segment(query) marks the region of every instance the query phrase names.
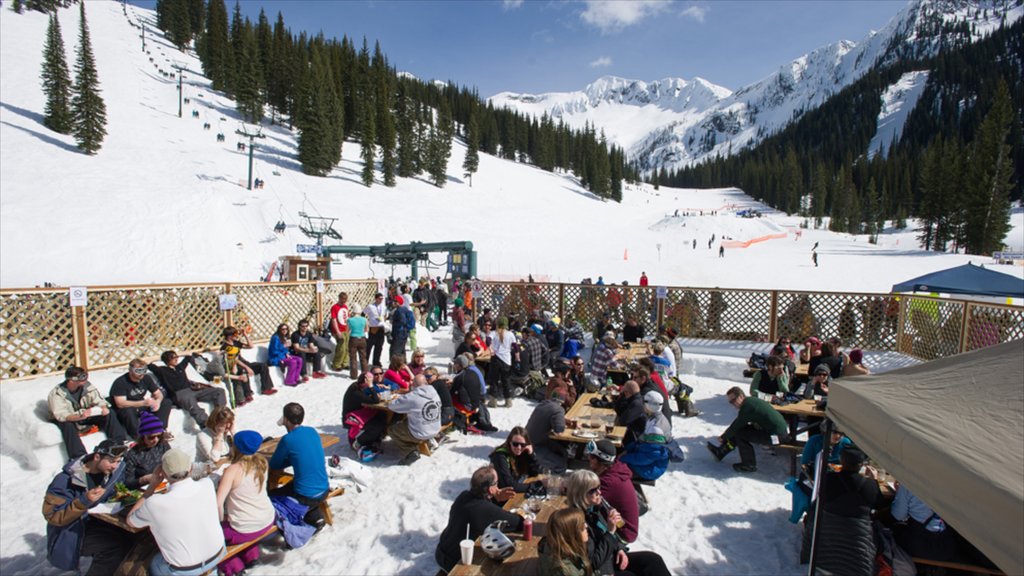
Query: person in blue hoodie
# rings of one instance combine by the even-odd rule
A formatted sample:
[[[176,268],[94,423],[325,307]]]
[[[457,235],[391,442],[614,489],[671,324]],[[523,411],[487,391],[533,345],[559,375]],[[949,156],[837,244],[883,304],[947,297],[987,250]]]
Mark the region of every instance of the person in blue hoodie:
[[[61,570],[78,571],[81,555],[94,558],[86,576],[100,576],[114,573],[132,546],[131,534],[108,523],[89,518],[89,509],[114,497],[116,484],[122,481],[125,467],[122,459],[128,446],[110,439],[101,442],[91,453],[68,462],[51,482],[46,491],[42,511],[47,523],[47,560]]]

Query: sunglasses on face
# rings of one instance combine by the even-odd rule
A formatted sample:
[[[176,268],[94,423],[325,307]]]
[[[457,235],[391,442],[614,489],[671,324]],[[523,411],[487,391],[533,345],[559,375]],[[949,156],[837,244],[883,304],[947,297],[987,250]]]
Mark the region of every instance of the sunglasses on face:
[[[372,372],[372,374],[374,377],[383,376],[383,373],[381,372]]]
[[[94,452],[102,457],[115,459],[121,458],[128,450],[128,446],[123,444],[102,448],[96,448],[98,449]]]
[[[509,444],[513,447],[520,448],[525,448],[528,444],[525,442],[512,442]]]
[[[601,489],[599,486],[589,490],[586,493],[588,497],[592,497],[600,493]]]
[[[68,379],[75,382],[82,382],[86,381],[88,377],[87,374],[83,374],[75,376],[74,376]]]

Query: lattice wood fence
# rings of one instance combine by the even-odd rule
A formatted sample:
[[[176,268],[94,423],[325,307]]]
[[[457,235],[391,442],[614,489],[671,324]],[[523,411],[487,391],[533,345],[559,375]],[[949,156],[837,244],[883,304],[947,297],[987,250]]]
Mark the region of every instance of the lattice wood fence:
[[[283,283],[117,286],[97,287],[88,289],[88,306],[70,308],[67,289],[0,290],[0,378],[11,379],[63,372],[68,366],[76,365],[94,369],[126,364],[133,358],[155,358],[164,350],[188,351],[210,349],[219,345],[223,326],[235,323],[248,333],[253,342],[267,341],[279,323],[287,322],[294,327],[300,319],[310,316],[323,320],[323,302],[332,303],[337,293],[329,300],[317,292],[315,282]],[[325,282],[325,294],[344,288],[363,303],[369,302],[377,288],[375,279]],[[236,294],[239,303],[234,311],[220,311],[219,296],[228,293]]]

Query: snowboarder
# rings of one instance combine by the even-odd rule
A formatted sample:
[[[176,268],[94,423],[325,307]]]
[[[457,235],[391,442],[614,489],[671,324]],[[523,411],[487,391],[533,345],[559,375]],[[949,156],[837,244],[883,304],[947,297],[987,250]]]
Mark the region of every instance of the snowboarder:
[[[819,244],[819,242],[815,242],[815,243],[812,248],[812,252],[816,250]]]
[[[696,239],[693,239],[692,246],[692,247],[695,251],[697,243]]]
[[[724,245],[720,245],[719,253],[719,257],[722,258],[724,258],[724,254],[725,250],[724,249]]]
[[[812,251],[812,260],[814,264],[815,267],[818,267],[818,256],[816,251]]]

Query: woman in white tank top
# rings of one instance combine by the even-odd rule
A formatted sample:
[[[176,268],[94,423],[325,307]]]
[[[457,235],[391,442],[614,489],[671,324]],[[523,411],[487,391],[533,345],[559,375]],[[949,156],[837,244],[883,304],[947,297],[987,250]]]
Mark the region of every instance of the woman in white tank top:
[[[258,451],[263,439],[258,432],[246,430],[234,434],[234,444],[231,454],[231,464],[224,472],[217,489],[218,506],[226,543],[230,545],[259,540],[274,523],[275,512],[267,491],[268,462]],[[259,545],[251,547],[241,554],[221,563],[218,567],[225,576],[234,576],[259,558]]]

